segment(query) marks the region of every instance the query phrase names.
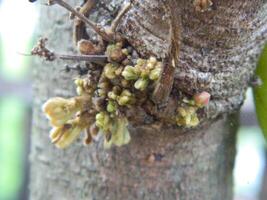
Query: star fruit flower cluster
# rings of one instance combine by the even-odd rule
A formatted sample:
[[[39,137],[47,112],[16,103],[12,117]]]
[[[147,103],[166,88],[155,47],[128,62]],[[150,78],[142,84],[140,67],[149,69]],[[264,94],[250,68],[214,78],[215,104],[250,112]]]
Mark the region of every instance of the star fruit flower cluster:
[[[153,84],[159,79],[162,68],[162,62],[158,61],[154,56],[147,59],[139,59],[141,58],[132,59],[132,48],[123,48],[123,43],[120,42],[106,46],[106,53],[108,60],[103,69],[97,85],[92,84],[87,78],[75,80],[76,88],[78,96],[68,99],[57,97],[49,99],[43,106],[43,111],[50,121],[53,128],[50,133],[51,141],[59,148],[64,148],[68,146],[79,136],[82,131],[86,131],[85,143],[89,144],[98,133],[104,134],[104,146],[108,148],[113,145],[120,146],[129,143],[130,139],[130,135],[127,127],[128,121],[123,112],[123,109],[137,105],[139,100],[135,97],[137,93],[146,93],[149,87],[153,87]]]
[[[50,132],[51,141],[59,148],[66,148],[84,131],[86,135],[84,142],[89,145],[97,135],[102,134],[104,137],[104,147],[108,148],[113,145],[120,146],[129,143],[130,139],[130,135],[127,128],[128,122],[125,112],[129,107],[138,106],[149,100],[149,95],[155,86],[159,83],[163,73],[163,63],[156,58],[152,56],[146,59],[140,58],[137,52],[120,37],[114,32],[117,23],[130,6],[125,7],[111,26],[111,33],[107,30],[104,31],[70,6],[67,2],[60,0],[49,0],[47,5],[52,5],[57,4],[64,7],[81,20],[95,30],[108,44],[105,48],[101,41],[97,46],[88,40],[78,40],[78,48],[81,54],[89,56],[69,56],[56,54],[48,50],[45,46],[46,40],[41,40],[38,46],[32,50],[32,55],[37,55],[51,61],[57,58],[64,59],[71,59],[78,58],[82,60],[90,62],[95,61],[95,64],[103,67],[100,71],[100,76],[93,81],[91,77],[75,79],[76,89],[78,96],[68,99],[57,97],[49,99],[43,106],[43,111],[50,121],[53,128]],[[210,94],[206,92],[202,92],[194,95],[192,100],[182,98],[178,103],[178,107],[176,111],[175,121],[176,125],[183,127],[194,127],[199,124],[199,120],[197,111],[207,105],[210,98]],[[97,55],[104,50],[106,55]],[[107,57],[107,61],[103,65],[102,60]]]

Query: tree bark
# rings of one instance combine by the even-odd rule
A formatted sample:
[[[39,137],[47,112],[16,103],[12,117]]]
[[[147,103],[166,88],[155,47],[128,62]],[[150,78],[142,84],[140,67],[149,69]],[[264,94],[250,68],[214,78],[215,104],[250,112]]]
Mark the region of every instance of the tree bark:
[[[35,200],[48,199],[109,199],[113,200],[128,199],[134,199],[225,200],[232,200],[232,173],[235,155],[235,135],[237,128],[237,114],[231,114],[237,112],[244,99],[244,95],[254,71],[257,59],[267,35],[267,5],[265,0],[235,0],[221,0],[215,1],[211,11],[202,13],[196,12],[191,1],[175,1],[174,9],[180,17],[179,27],[182,35],[177,40],[180,44],[180,55],[171,100],[173,100],[176,92],[181,91],[187,94],[192,94],[205,90],[212,94],[211,104],[204,110],[202,124],[198,129],[179,129],[173,126],[158,126],[157,122],[150,124],[139,122],[129,126],[132,139],[130,144],[119,148],[114,147],[109,150],[103,149],[102,139],[88,147],[83,147],[79,141],[66,150],[58,150],[49,141],[48,133],[50,128],[41,110],[41,105],[49,98],[55,96],[71,97],[75,92],[72,78],[76,77],[75,72],[66,73],[62,72],[65,63],[58,61],[52,63],[36,61],[34,73],[34,87],[35,91],[31,156],[30,198]],[[128,40],[143,56],[152,55],[164,57],[169,45],[169,23],[161,19],[165,16],[165,4],[172,1],[142,0],[133,2],[133,7],[122,20],[119,30]],[[39,32],[48,37],[50,41],[49,45],[59,52],[65,51],[74,51],[71,35],[71,22],[67,21],[68,13],[57,7],[42,8]],[[93,12],[92,19],[108,24],[113,7],[117,8],[121,1],[105,0],[103,4],[98,4]],[[162,113],[156,110],[153,114],[160,118]],[[111,11],[104,9],[103,5],[110,7]],[[78,3],[74,1],[68,1],[73,4]],[[168,105],[168,109],[175,110]]]

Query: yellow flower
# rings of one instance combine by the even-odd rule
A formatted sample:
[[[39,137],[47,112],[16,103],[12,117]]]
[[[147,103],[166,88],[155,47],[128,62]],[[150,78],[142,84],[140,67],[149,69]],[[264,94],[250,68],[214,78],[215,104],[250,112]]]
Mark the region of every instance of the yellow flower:
[[[113,122],[111,127],[109,131],[111,132],[111,138],[108,142],[105,138],[104,144],[104,148],[110,148],[113,144],[120,147],[121,146],[129,143],[131,138],[129,132],[127,128],[128,122],[126,118],[124,117],[119,117],[121,118],[116,118]]]
[[[62,149],[68,147],[71,143],[75,142],[74,141],[80,134],[84,128],[75,123],[71,123],[73,124],[65,124],[64,126],[58,127],[53,128],[50,132],[50,137],[52,141],[52,143],[54,143],[56,147]]]
[[[75,99],[66,99],[58,97],[56,97],[48,100],[42,107],[43,112],[44,112],[49,119],[54,119],[52,118],[59,119],[71,118],[74,114],[76,112],[80,109],[79,108],[76,103]]]

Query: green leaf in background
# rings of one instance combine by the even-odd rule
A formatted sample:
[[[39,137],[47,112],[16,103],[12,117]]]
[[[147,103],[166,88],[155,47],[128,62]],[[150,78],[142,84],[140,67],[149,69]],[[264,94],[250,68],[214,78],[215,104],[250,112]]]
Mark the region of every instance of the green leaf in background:
[[[259,123],[265,138],[267,141],[267,45],[266,45],[260,57],[256,71],[256,75],[261,79],[262,83],[261,85],[253,88],[254,100],[258,121]]]

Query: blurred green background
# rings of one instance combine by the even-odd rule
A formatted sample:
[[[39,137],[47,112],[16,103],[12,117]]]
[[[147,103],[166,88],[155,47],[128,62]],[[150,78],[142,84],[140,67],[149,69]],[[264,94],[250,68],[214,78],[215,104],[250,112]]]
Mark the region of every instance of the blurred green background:
[[[31,57],[23,56],[19,53],[29,52],[34,42],[34,32],[38,19],[38,10],[36,6],[25,0],[2,0],[0,3],[0,199],[4,200],[27,199],[27,188],[28,172],[29,168],[28,163],[29,144],[32,96],[31,85]]]
[[[0,0],[0,200],[17,200],[28,199],[28,174],[29,168],[28,157],[30,146],[31,114],[32,97],[31,82],[31,70],[34,66],[31,65],[31,57],[21,55],[20,53],[25,53],[29,52],[37,37],[34,33],[38,20],[39,9],[38,4],[32,4],[25,0]],[[262,184],[264,177],[265,179],[264,171],[266,164],[265,143],[256,120],[251,89],[247,95],[247,99],[242,109],[240,118],[241,124],[238,135],[237,154],[234,172],[234,178],[235,184],[234,188],[235,196],[235,200],[256,200],[266,192],[266,184]]]

